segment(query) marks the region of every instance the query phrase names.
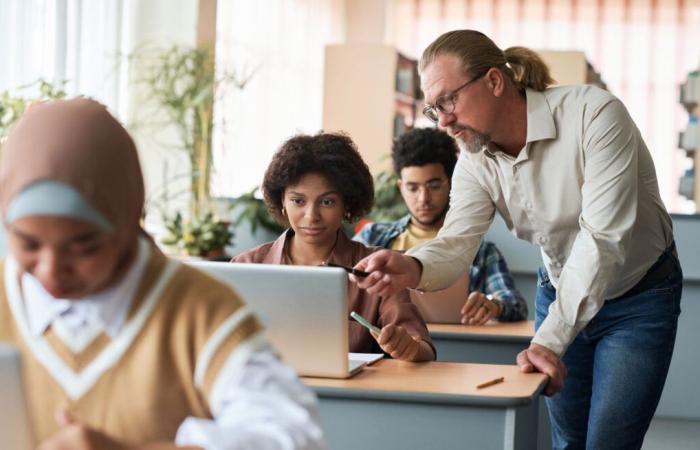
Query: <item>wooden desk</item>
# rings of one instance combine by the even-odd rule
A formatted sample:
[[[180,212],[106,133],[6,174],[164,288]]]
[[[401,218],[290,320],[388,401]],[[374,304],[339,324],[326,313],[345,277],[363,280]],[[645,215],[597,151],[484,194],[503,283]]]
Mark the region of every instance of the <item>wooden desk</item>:
[[[489,364],[515,364],[517,354],[529,346],[530,341],[534,335],[534,321],[519,321],[517,322],[489,323],[482,326],[472,326],[452,324],[428,324],[428,328],[437,352],[437,361]],[[538,450],[551,450],[550,424],[543,398],[540,398],[538,425]]]
[[[530,341],[534,335],[534,321],[520,321],[518,322],[490,323],[482,326],[472,326],[453,324],[428,324],[428,328],[437,352],[437,361],[462,362],[490,364],[514,364],[518,353],[529,346]]]
[[[435,362],[425,363],[410,363],[386,359],[364,369],[352,378],[344,380],[305,377],[303,381],[319,395],[321,420],[331,449],[443,449],[462,448],[510,450],[536,450],[537,438],[538,395],[547,380],[544,374],[522,374],[516,366],[485,365]],[[502,376],[506,378],[504,382],[484,389],[476,389],[476,384]]]

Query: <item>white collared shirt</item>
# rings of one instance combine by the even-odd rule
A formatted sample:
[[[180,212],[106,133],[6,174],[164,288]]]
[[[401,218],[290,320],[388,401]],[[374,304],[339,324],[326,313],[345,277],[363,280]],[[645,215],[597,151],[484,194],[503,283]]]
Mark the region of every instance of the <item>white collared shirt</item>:
[[[652,158],[636,127],[623,104],[607,91],[586,85],[553,87],[543,92],[527,90],[527,137],[525,146],[515,159],[492,146],[477,154],[462,152],[453,175],[450,206],[445,222],[436,239],[411,249],[408,253],[422,261],[423,271],[419,289],[433,290],[445,287],[464,272],[475,256],[481,239],[498,211],[513,234],[540,247],[544,263],[553,285],[557,288],[557,297],[532,342],[546,346],[561,356],[574,338],[599,311],[605,300],[619,296],[636,284],[673,240],[671,220],[661,200]]]
[[[78,300],[57,299],[47,292],[38,280],[32,275],[26,272],[22,274],[21,283],[30,331],[36,336],[41,336],[49,326],[53,326],[58,336],[71,350],[78,353],[103,331],[112,338],[116,337],[124,324],[137,289],[150,256],[150,248],[145,239],[141,238],[138,244],[137,255],[124,277],[116,284],[103,291]]]

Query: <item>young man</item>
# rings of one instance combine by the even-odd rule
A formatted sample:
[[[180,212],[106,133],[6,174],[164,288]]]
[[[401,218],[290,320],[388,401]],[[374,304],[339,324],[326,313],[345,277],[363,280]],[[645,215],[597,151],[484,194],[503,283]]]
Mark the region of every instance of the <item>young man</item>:
[[[455,141],[443,131],[428,128],[409,131],[396,141],[392,150],[392,157],[394,169],[399,178],[398,186],[410,213],[396,222],[367,224],[353,239],[366,245],[383,247],[402,252],[435,237],[442,226],[449,206],[450,181],[457,161],[458,148]],[[492,319],[503,321],[525,320],[527,316],[527,304],[517,289],[503,257],[493,243],[482,241],[476,256],[469,269],[470,281],[469,296],[462,310],[462,324],[483,324]]]

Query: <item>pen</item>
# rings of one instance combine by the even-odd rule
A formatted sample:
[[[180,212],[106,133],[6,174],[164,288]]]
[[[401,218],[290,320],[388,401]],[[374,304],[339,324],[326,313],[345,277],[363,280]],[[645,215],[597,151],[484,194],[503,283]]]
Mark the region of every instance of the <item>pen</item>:
[[[482,383],[477,385],[477,389],[481,389],[487,387],[500,383],[504,381],[504,377],[500,377],[500,378],[493,379]]]
[[[326,262],[325,265],[329,267],[335,267],[343,269],[347,272],[352,274],[358,277],[366,277],[370,274],[367,272],[338,264],[330,262]]]

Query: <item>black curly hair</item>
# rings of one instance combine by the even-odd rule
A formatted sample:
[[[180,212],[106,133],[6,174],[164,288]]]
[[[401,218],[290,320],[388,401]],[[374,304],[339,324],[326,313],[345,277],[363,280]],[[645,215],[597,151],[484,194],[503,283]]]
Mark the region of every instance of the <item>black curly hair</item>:
[[[396,174],[400,179],[402,168],[410,166],[421,166],[433,163],[441,163],[448,178],[451,179],[457,160],[459,149],[455,140],[446,133],[435,128],[416,128],[405,133],[395,140],[392,150],[392,156],[393,166]]]
[[[372,175],[353,142],[348,135],[322,132],[315,135],[296,135],[286,141],[274,155],[265,173],[262,186],[265,203],[276,220],[282,224],[286,224],[286,219],[281,212],[285,190],[288,186],[296,184],[303,176],[312,173],[322,175],[342,197],[351,222],[363,216],[372,208],[374,201],[374,191]]]

